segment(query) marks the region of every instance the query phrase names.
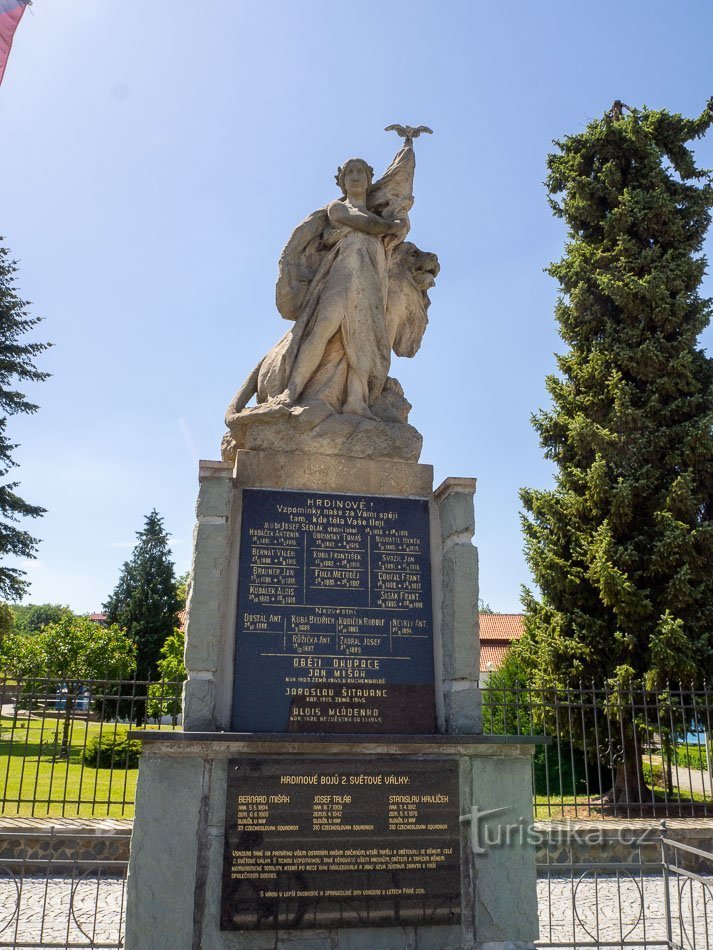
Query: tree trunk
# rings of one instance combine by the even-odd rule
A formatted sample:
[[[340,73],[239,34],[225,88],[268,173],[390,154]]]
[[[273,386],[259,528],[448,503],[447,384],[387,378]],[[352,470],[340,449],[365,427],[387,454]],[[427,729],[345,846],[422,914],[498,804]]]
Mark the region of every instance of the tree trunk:
[[[667,739],[662,748],[665,766],[667,794],[669,798],[673,797],[674,782],[673,781],[673,769],[674,747],[671,741]]]
[[[634,817],[627,806],[640,804],[650,799],[650,794],[644,780],[640,750],[632,743],[628,744],[624,751],[623,761],[616,764],[614,768],[614,781],[610,800],[616,805],[621,805],[625,807],[628,817]]]

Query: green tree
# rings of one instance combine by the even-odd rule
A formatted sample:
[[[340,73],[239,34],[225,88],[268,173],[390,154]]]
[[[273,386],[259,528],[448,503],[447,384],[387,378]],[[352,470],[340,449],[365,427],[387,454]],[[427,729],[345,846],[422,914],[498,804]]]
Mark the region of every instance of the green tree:
[[[6,673],[21,679],[32,695],[50,688],[61,688],[65,714],[60,754],[63,758],[68,755],[72,716],[79,696],[85,688],[91,690],[91,681],[99,679],[114,679],[131,675],[135,669],[135,646],[123,630],[114,625],[101,627],[87,618],[70,615],[46,626],[32,637],[13,633],[5,637],[0,648],[0,662]],[[56,681],[50,685],[40,686],[41,681]]]
[[[0,602],[0,648],[5,637],[12,632],[14,623],[14,615],[11,606],[5,603]]]
[[[161,678],[161,682],[149,685],[149,702],[147,708],[147,713],[150,718],[159,719],[164,716],[171,716],[175,726],[181,710],[181,696],[174,684],[182,682],[188,677],[184,662],[185,638],[184,632],[178,628],[174,628],[173,633],[168,636],[161,649],[161,654],[158,664],[158,671]]]
[[[507,653],[500,667],[488,674],[483,690],[483,726],[485,734],[504,735],[521,735],[540,734],[534,727],[532,708],[528,691],[530,677],[526,662],[521,654],[519,642],[515,642]]]
[[[524,591],[527,633],[524,646],[535,685],[562,686],[590,678],[623,689],[640,680],[649,688],[663,687],[667,680],[682,683],[713,672],[713,364],[696,341],[709,320],[712,305],[698,294],[706,263],[701,252],[713,202],[710,174],[697,168],[689,143],[704,134],[713,121],[713,105],[693,120],[661,110],[631,109],[617,102],[608,114],[561,142],[549,159],[547,184],[554,213],[567,223],[569,237],[564,258],[549,268],[562,289],[555,313],[567,351],[557,358],[560,374],[546,379],[553,407],[532,417],[546,456],[556,464],[555,487],[551,490],[523,489],[525,552],[540,595]],[[635,801],[642,788],[640,761],[631,752],[635,723],[625,730],[630,753],[618,769],[612,794]]]
[[[177,594],[180,604],[180,609],[184,609],[186,607],[188,594],[188,590],[190,582],[190,572],[188,570],[177,579]]]
[[[139,679],[156,678],[162,645],[175,626],[176,615],[180,607],[174,566],[170,556],[169,537],[163,526],[163,520],[154,509],[146,518],[144,528],[137,533],[138,542],[129,561],[124,563],[116,588],[104,606],[109,624],[114,623],[125,629],[137,648],[137,674]]]
[[[484,614],[494,614],[495,612],[488,603],[482,599],[478,599],[478,607],[479,613]]]
[[[28,316],[28,303],[17,295],[17,264],[10,258],[8,249],[0,244],[0,480],[0,553],[0,557],[34,558],[38,541],[27,531],[18,526],[19,519],[40,517],[46,509],[27,503],[16,492],[18,481],[3,481],[16,465],[12,458],[12,452],[17,446],[8,439],[6,433],[8,416],[19,413],[33,413],[39,408],[15,387],[19,385],[45,380],[48,374],[37,369],[34,360],[50,344],[22,342],[22,338],[40,322],[40,318]],[[0,570],[0,597],[17,601],[27,592],[28,582],[24,579],[26,572],[18,568],[1,565]]]
[[[50,623],[56,623],[67,617],[72,617],[73,613],[69,607],[58,604],[45,603],[44,604],[15,605],[11,608],[14,616],[14,628],[17,633],[24,635],[32,635],[40,631]]]

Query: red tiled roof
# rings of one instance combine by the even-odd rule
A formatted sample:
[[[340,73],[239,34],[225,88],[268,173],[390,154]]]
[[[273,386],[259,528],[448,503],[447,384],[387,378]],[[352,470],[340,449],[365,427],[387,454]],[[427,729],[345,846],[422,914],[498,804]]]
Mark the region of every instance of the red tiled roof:
[[[524,616],[520,614],[492,614],[480,613],[479,618],[480,640],[492,640],[511,641],[520,639],[524,631]]]
[[[177,620],[178,628],[183,632],[185,632],[187,615],[187,610],[184,608],[178,612],[177,616]]]
[[[106,613],[95,613],[90,613],[88,618],[92,621],[98,623],[102,623],[106,622],[107,618]]]
[[[486,642],[481,644],[480,655],[480,672],[488,672],[499,669],[502,665],[508,652],[511,648],[511,642]]]

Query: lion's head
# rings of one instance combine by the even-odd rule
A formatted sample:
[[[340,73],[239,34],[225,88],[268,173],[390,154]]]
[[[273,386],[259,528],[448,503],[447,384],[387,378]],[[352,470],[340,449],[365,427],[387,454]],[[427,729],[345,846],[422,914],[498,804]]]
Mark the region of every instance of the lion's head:
[[[397,355],[411,357],[418,351],[428,322],[427,311],[430,304],[428,290],[433,287],[440,268],[437,256],[431,252],[424,252],[411,242],[403,242],[393,249],[389,265],[389,288],[387,308],[387,326],[392,347]]]

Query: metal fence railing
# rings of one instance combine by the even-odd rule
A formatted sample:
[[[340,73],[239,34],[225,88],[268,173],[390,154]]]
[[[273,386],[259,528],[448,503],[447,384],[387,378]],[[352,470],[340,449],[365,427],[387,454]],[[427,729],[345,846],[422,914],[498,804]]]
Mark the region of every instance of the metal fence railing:
[[[713,853],[670,838],[664,830],[661,842],[664,894],[669,946],[675,950],[708,950],[713,944]]]
[[[615,862],[603,860],[594,853],[584,856],[571,845],[553,861],[548,858],[537,866],[538,905],[540,932],[537,948],[575,948],[670,947],[669,928],[664,912],[664,885],[661,870],[659,835],[651,836],[642,830],[638,839],[628,843],[627,860]],[[613,851],[618,843],[616,834],[600,838],[600,855]]]
[[[484,731],[493,735],[549,735],[549,744],[538,746],[533,757],[533,791],[537,819],[713,817],[713,690],[696,688],[659,691],[583,686],[567,690],[487,687],[482,690]],[[46,678],[0,680],[0,812],[6,815],[47,817],[132,818],[140,743],[127,737],[131,727],[167,730],[181,729],[181,682],[90,679],[72,683]]]
[[[180,729],[182,682],[89,679],[71,683],[56,679],[40,678],[21,680],[0,678],[0,810],[4,815],[99,818],[132,818],[133,814],[140,743],[127,738],[129,729],[138,725],[148,729]]]
[[[655,692],[641,688],[616,689],[582,685],[576,688],[550,689],[484,687],[482,692],[484,732],[496,735],[545,735],[551,737],[551,744],[538,747],[533,758],[533,786],[536,818],[631,818],[706,817],[713,815],[713,790],[711,754],[713,747],[713,692],[707,688],[669,689]]]
[[[95,835],[90,853],[84,851],[80,840],[58,835],[52,829],[39,834],[4,832],[3,837],[3,853],[0,857],[0,948],[92,948],[120,948],[124,946],[125,889],[127,861],[110,857],[116,839],[116,835]]]

